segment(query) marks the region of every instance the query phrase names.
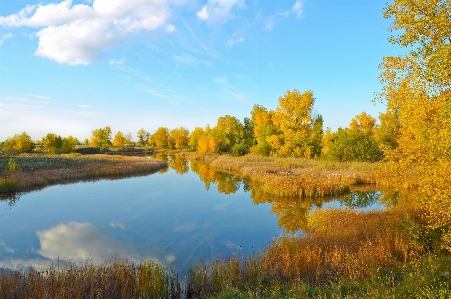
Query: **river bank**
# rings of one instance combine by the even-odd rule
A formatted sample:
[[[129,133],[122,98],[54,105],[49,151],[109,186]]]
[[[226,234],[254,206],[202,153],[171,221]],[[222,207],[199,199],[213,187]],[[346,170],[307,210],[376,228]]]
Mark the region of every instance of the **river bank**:
[[[34,188],[74,181],[84,179],[107,177],[145,173],[151,173],[167,167],[167,163],[163,161],[144,157],[134,157],[115,155],[83,155],[77,154],[57,155],[29,154],[11,157],[3,156],[0,157],[0,194],[4,194],[23,191]]]
[[[191,153],[179,153],[186,158],[208,164],[212,168],[218,171],[231,172],[247,178],[260,184],[263,192],[280,196],[306,198],[330,196],[346,194],[353,188],[360,185],[373,185],[383,187],[389,186],[390,182],[386,180],[387,176],[384,163],[355,162],[351,163],[295,158],[278,158],[255,156],[250,155],[239,157],[220,155],[202,155],[190,152]],[[413,189],[416,185],[415,174],[410,174],[403,186]]]

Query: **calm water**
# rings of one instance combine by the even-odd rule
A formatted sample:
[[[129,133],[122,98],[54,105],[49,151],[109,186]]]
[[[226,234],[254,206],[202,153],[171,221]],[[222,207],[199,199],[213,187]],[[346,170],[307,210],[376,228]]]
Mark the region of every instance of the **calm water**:
[[[193,163],[178,157],[169,157],[170,167],[155,174],[130,178],[107,180],[52,186],[39,191],[19,194],[20,199],[15,202],[8,200],[0,200],[0,268],[22,269],[31,266],[47,265],[59,261],[82,262],[86,260],[103,261],[119,256],[132,260],[152,259],[170,264],[183,276],[190,262],[235,254],[250,254],[266,246],[274,238],[285,233],[299,233],[306,223],[305,212],[319,207],[344,206],[369,209],[382,208],[390,198],[382,196],[380,192],[354,192],[339,199],[313,200],[296,200],[264,195],[253,189],[239,177],[214,171],[204,165]]]

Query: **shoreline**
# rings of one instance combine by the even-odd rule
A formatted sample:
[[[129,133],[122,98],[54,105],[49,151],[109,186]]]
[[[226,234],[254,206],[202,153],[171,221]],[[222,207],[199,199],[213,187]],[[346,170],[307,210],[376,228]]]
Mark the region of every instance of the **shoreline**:
[[[5,171],[0,179],[0,195],[10,195],[16,192],[20,192],[62,183],[71,183],[85,180],[103,178],[113,178],[117,176],[140,174],[146,173],[151,174],[167,167],[167,163],[160,160],[143,157],[137,157],[114,155],[104,155],[100,154],[92,155],[81,155],[77,154],[59,155],[39,155],[22,155],[10,157],[0,157],[0,169],[7,169],[8,161],[11,159],[17,163],[20,169],[8,175]]]

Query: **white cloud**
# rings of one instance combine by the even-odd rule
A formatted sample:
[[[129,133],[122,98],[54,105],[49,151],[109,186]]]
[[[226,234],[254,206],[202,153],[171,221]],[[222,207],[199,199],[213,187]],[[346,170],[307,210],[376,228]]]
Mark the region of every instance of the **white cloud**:
[[[125,61],[124,58],[122,58],[119,60],[114,59],[109,62],[110,65],[114,65],[119,64],[119,65],[123,63]]]
[[[82,104],[78,104],[80,105],[76,105],[81,108],[85,108],[88,109],[92,107],[90,105]]]
[[[165,27],[166,31],[171,33],[176,31],[176,27],[174,25],[170,24],[169,25]]]
[[[0,46],[3,45],[4,41],[8,39],[13,37],[13,35],[11,34],[8,34],[4,35],[4,36],[0,38]]]
[[[297,18],[300,18],[302,16],[303,10],[303,2],[299,0],[297,0],[294,5],[293,4],[292,10],[296,15]]]
[[[201,10],[197,12],[197,16],[202,20],[207,21],[208,24],[221,24],[226,22],[235,16],[231,13],[233,9],[244,9],[248,7],[245,4],[245,0],[208,0],[207,4],[203,6]]]
[[[228,47],[229,45],[229,48],[235,45],[236,44],[238,44],[242,42],[243,40],[244,42],[244,38],[240,37],[239,38],[237,33],[234,33],[230,39],[228,40],[227,45]]]
[[[165,25],[171,13],[171,6],[181,4],[184,0],[94,0],[91,5],[81,4],[73,5],[71,0],[66,0],[59,3],[52,3],[45,5],[28,5],[18,13],[4,17],[0,17],[0,24],[12,27],[26,26],[33,27],[45,27],[35,34],[39,39],[39,45],[35,55],[48,58],[57,62],[71,65],[88,64],[94,60],[103,57],[105,52],[110,48],[121,44],[125,42],[138,32],[155,30]],[[170,24],[164,28],[169,32],[174,32],[176,27]]]

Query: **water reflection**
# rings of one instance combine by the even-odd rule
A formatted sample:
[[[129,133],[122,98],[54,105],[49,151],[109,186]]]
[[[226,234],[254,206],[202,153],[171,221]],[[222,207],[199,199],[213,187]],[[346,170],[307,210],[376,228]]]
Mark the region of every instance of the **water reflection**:
[[[399,193],[391,191],[375,191],[364,187],[344,195],[338,196],[304,198],[300,199],[295,197],[284,197],[263,192],[260,183],[256,182],[247,181],[240,177],[232,174],[217,171],[204,164],[193,161],[190,162],[192,172],[196,173],[204,184],[206,189],[209,190],[212,184],[216,184],[218,192],[228,194],[236,193],[242,185],[244,192],[250,192],[250,196],[254,204],[269,204],[271,207],[271,213],[276,215],[278,220],[278,226],[283,229],[288,233],[296,233],[300,231],[307,231],[307,218],[308,212],[316,208],[329,207],[343,207],[355,209],[382,208],[396,205],[399,199]],[[183,164],[184,171],[188,166],[188,160],[179,156],[169,157],[169,161],[178,161],[173,163],[169,162],[169,166],[179,173],[182,173],[176,168]]]
[[[4,195],[0,195],[0,201],[6,201],[9,207],[10,206],[11,208],[19,201],[20,197],[15,193],[11,193],[13,194]]]
[[[127,259],[131,261],[139,261],[143,258],[150,259],[162,262],[173,262],[176,257],[172,254],[167,254],[159,253],[154,249],[151,255],[148,248],[137,248],[131,243],[120,241],[110,238],[106,235],[106,231],[89,223],[72,222],[65,224],[59,224],[48,229],[37,231],[36,234],[40,243],[40,248],[37,252],[43,257],[53,260],[61,259],[76,262],[83,262],[87,260],[91,260],[95,262],[102,262],[113,256],[119,256]],[[124,224],[111,222],[110,227],[124,229]]]
[[[302,199],[282,197],[263,192],[258,183],[244,179],[237,175],[219,172],[203,164],[180,157],[161,154],[155,157],[168,161],[168,168],[159,171],[165,175],[145,175],[119,180],[103,180],[65,185],[53,186],[34,192],[17,195],[0,198],[0,268],[7,264],[30,266],[34,261],[49,262],[56,260],[83,261],[87,259],[95,261],[105,261],[117,255],[132,260],[151,259],[171,263],[182,274],[191,262],[239,253],[247,254],[264,247],[275,237],[285,232],[294,233],[307,230],[307,214],[314,209],[330,206],[364,209],[383,208],[397,203],[396,194],[388,192],[360,189],[340,197]]]
[[[217,190],[219,193],[232,194],[238,191],[244,180],[240,177],[232,174],[220,172],[216,171],[204,164],[202,164],[191,161],[190,165],[191,167],[191,171],[197,174],[204,183],[206,189],[209,190],[212,183],[217,184]]]

